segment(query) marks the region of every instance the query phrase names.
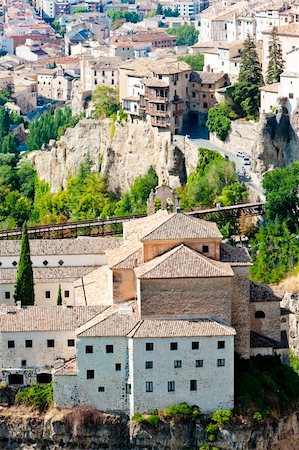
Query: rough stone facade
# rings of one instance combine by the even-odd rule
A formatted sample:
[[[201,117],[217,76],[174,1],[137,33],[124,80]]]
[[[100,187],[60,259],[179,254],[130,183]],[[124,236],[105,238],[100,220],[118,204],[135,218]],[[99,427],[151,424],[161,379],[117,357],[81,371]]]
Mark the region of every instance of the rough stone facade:
[[[280,326],[280,303],[277,301],[273,302],[267,301],[269,302],[252,302],[250,306],[251,306],[251,330],[261,335],[266,336],[275,340],[280,341],[281,337]],[[265,317],[255,317],[257,312],[264,313]],[[262,314],[257,314],[259,316]]]
[[[246,152],[247,154],[252,155],[254,149],[258,138],[259,130],[259,124],[253,121],[238,120],[231,122],[231,130],[227,138],[224,142],[218,139],[215,134],[211,133],[210,139],[212,140],[210,141],[224,150],[227,150],[233,153],[240,151]]]

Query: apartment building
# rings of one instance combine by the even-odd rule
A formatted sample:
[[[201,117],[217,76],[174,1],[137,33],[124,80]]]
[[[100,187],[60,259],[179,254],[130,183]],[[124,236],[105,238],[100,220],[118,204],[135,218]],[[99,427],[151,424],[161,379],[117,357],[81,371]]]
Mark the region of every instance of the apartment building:
[[[67,101],[71,99],[73,83],[74,80],[78,78],[71,74],[66,72],[60,67],[53,69],[42,68],[34,70],[37,76],[37,92],[38,96],[44,99],[55,100]]]
[[[88,56],[82,56],[80,69],[81,75],[81,83],[83,91],[93,91],[96,87],[101,86],[114,87],[118,86],[119,80],[119,68],[123,63],[120,58],[110,57],[101,57],[96,59]]]
[[[182,129],[184,119],[188,113],[189,109],[189,83],[191,72],[190,66],[184,62],[172,59],[168,59],[151,61],[141,60],[129,62],[120,67],[119,80],[120,100],[125,111],[129,113],[132,117],[147,117],[152,125],[159,128],[177,133]]]

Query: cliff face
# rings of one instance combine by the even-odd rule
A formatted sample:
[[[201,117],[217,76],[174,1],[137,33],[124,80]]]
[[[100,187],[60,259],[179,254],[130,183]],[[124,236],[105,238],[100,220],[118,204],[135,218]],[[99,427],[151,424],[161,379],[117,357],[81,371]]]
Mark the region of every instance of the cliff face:
[[[13,408],[0,408],[0,449],[10,450],[56,450],[60,449],[69,450],[99,449],[122,450],[197,450],[204,441],[203,425],[199,422],[164,423],[154,428],[149,426],[133,423],[130,428],[126,419],[101,413],[101,423],[91,425],[77,417],[70,420],[72,413],[68,410],[51,410],[45,415],[39,415],[36,411],[21,407]],[[256,425],[254,428],[244,425],[223,428],[219,434],[218,441],[213,444],[220,449],[233,450],[295,450],[299,448],[299,412],[295,412],[277,422]]]
[[[183,151],[171,142],[171,136],[169,132],[158,132],[157,128],[153,128],[147,122],[141,121],[128,122],[113,126],[109,120],[103,121],[87,119],[80,121],[74,128],[68,129],[63,137],[58,141],[52,141],[41,150],[29,154],[28,159],[33,162],[40,178],[46,180],[50,185],[53,193],[66,186],[67,180],[70,176],[76,173],[80,164],[88,155],[93,165],[93,170],[98,171],[105,175],[110,189],[115,191],[119,188],[122,192],[128,189],[138,175],[145,174],[150,165],[154,165],[159,176],[164,173],[172,186],[178,186],[186,173],[186,163]],[[197,148],[194,149],[197,157]]]

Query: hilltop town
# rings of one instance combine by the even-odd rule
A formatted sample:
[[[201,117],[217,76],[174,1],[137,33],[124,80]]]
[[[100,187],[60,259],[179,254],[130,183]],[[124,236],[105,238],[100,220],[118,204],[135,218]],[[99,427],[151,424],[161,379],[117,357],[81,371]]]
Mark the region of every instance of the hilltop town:
[[[69,448],[82,440],[82,448],[148,448],[164,450],[236,448],[274,450],[277,442],[286,442],[288,450],[299,441],[296,425],[299,400],[298,279],[299,257],[299,134],[298,109],[299,87],[299,6],[295,0],[286,1],[128,0],[0,0],[0,421],[5,431],[0,431],[0,445],[39,445],[46,433],[48,449]],[[28,440],[30,424],[19,437],[9,424],[19,404],[44,430]],[[189,426],[185,443],[172,431],[171,443],[159,441],[167,426]],[[58,432],[46,422],[58,420],[68,431]],[[247,437],[243,447],[236,447],[243,425]],[[124,427],[120,437],[108,427]],[[254,438],[251,431],[256,425],[261,427]],[[154,429],[158,436],[148,438]]]

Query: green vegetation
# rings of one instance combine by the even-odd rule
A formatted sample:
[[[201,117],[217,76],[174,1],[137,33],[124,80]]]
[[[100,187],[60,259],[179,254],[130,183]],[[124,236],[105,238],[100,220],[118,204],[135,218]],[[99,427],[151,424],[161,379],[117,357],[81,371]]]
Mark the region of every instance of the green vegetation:
[[[284,65],[281,46],[278,39],[277,32],[277,27],[273,27],[271,33],[269,44],[268,65],[266,76],[266,83],[269,84],[275,83],[280,81],[280,76],[283,71]]]
[[[155,427],[159,425],[161,421],[160,417],[159,416],[157,412],[157,414],[143,415],[139,413],[136,413],[132,418],[132,420],[138,423],[143,423],[148,425],[152,427]]]
[[[196,406],[191,406],[186,403],[179,403],[181,404],[171,405],[163,410],[152,410],[147,412],[143,414],[137,412],[132,418],[132,420],[138,423],[144,423],[149,425],[155,427],[162,421],[160,420],[169,421],[178,421],[193,420],[198,418],[200,414],[200,409]]]
[[[233,418],[233,414],[232,411],[228,410],[218,410],[213,413],[213,414],[210,421],[206,426],[204,430],[207,438],[210,442],[212,442],[216,440],[219,432],[219,430],[224,424],[228,422]]]
[[[22,305],[34,305],[34,286],[32,265],[30,253],[30,249],[27,226],[24,222],[22,233],[21,246],[19,261],[16,280],[14,296],[15,302],[20,301]]]
[[[182,25],[180,26],[175,28],[167,29],[167,33],[170,35],[175,35],[177,39],[176,41],[176,45],[179,46],[185,45],[190,46],[194,45],[198,40],[198,30],[192,25]]]
[[[123,20],[127,22],[136,23],[142,20],[142,17],[134,11],[124,10],[126,11],[121,10],[114,9],[107,11],[107,15],[111,18],[113,24],[118,21]]]
[[[119,100],[118,89],[114,88],[102,86],[98,86],[94,91],[92,96],[92,100],[94,111],[95,116],[100,119],[106,118],[116,114],[119,109]]]
[[[62,304],[62,297],[61,286],[59,283],[59,287],[57,297],[57,306],[61,306]]]
[[[37,409],[42,412],[48,409],[53,403],[53,383],[48,383],[50,384],[44,385],[36,384],[29,387],[24,388],[18,391],[16,395],[16,402],[22,404],[33,407]]]
[[[0,92],[0,106],[3,106],[6,102],[10,101],[11,97],[13,91],[11,86],[7,86],[5,89],[1,89]]]
[[[195,171],[188,176],[187,185],[178,189],[178,193],[181,200],[181,205],[184,210],[188,210],[200,206],[213,206],[218,200],[223,201],[225,205],[246,201],[247,196],[245,188],[242,184],[239,184],[234,163],[223,158],[219,153],[207,149],[199,148],[198,162]]]
[[[88,12],[88,8],[83,6],[78,6],[74,8],[71,13],[72,15],[81,13],[85,13]]]
[[[172,9],[169,7],[164,7],[159,3],[158,2],[157,7],[155,13],[155,15],[163,15],[166,17],[178,17],[179,15],[179,13],[178,8]]]
[[[257,411],[261,414],[255,416],[255,420],[259,420],[267,417],[271,414],[275,416],[279,416],[295,405],[298,406],[299,396],[299,378],[297,373],[290,367],[281,363],[279,355],[275,356],[258,356],[247,359],[242,359],[236,356],[235,369],[235,403],[237,410],[242,413],[252,413],[253,417]]]
[[[216,106],[209,109],[208,114],[207,126],[209,131],[216,134],[216,135],[220,140],[224,141],[228,135],[231,128],[231,121],[230,117],[231,113],[231,107],[227,103],[223,102]]]
[[[66,32],[66,27],[62,26],[61,25],[59,19],[60,18],[56,18],[52,23],[51,25],[57,33],[61,35],[62,36],[64,36]]]
[[[204,444],[202,444],[199,448],[199,450],[219,450],[219,448],[212,445],[213,444],[206,443]]]
[[[200,54],[192,55],[185,54],[187,55],[182,55],[178,57],[178,61],[179,60],[183,61],[190,65],[193,71],[201,71],[203,70],[204,62],[204,55]]]
[[[251,269],[251,275],[254,280],[270,283],[275,283],[281,280],[286,274],[291,272],[299,262],[299,241],[297,235],[299,228],[299,199],[298,195],[299,177],[299,163],[295,163],[287,168],[273,170],[265,175],[263,181],[267,201],[266,204],[265,225],[261,227],[251,244],[253,259],[253,265]]]
[[[64,133],[68,127],[74,127],[78,123],[79,117],[72,117],[72,112],[70,107],[65,107],[64,109],[60,109],[56,110],[54,114],[47,112],[31,122],[29,128],[29,135],[26,142],[29,151],[40,149],[43,144],[46,144],[52,139],[58,140]]]

